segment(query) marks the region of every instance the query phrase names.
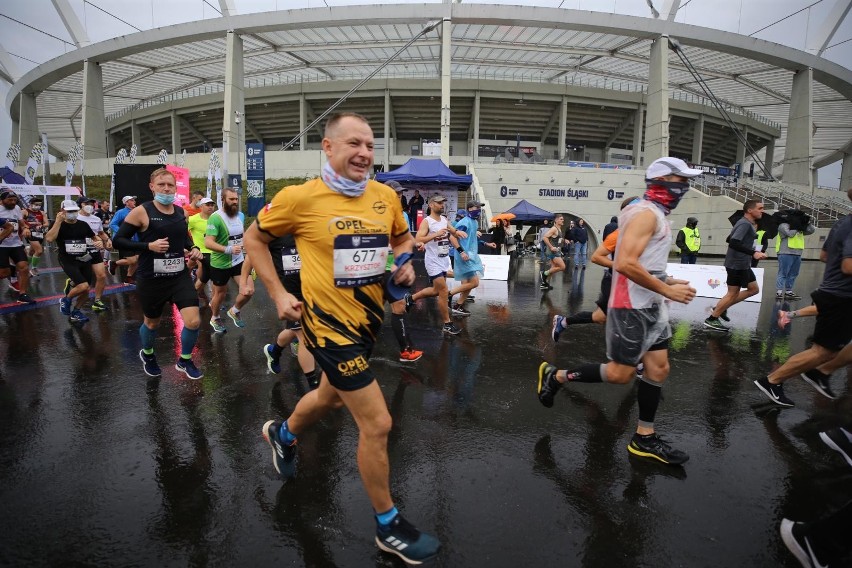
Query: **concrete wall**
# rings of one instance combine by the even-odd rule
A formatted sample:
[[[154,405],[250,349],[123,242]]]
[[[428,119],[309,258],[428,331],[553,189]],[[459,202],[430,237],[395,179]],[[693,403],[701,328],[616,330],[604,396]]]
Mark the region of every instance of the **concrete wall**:
[[[551,212],[567,214],[569,219],[581,216],[594,234],[595,247],[599,242],[603,228],[613,215],[618,215],[620,204],[624,198],[645,193],[644,170],[619,170],[570,167],[566,166],[521,164],[490,164],[478,163],[471,167],[480,195],[484,195],[490,216],[509,209],[522,199]],[[688,216],[698,217],[702,243],[701,254],[724,255],[727,250],[726,239],[732,227],[728,217],[735,211],[741,209],[742,204],[726,196],[709,196],[694,189],[686,195],[669,218],[674,236],[685,224]],[[807,237],[804,259],[816,259],[829,229],[819,229],[815,234]],[[774,258],[774,241],[770,241],[768,255]]]

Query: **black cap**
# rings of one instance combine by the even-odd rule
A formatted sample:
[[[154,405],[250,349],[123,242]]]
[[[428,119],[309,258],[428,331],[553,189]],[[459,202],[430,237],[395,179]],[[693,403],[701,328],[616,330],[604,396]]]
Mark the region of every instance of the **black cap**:
[[[482,208],[485,204],[477,201],[469,201],[466,206],[467,209],[474,207]]]

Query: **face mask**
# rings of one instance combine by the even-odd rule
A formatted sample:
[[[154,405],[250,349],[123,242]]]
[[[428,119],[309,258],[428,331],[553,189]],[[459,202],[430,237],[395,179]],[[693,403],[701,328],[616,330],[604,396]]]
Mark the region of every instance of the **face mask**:
[[[337,192],[349,197],[357,197],[362,195],[366,189],[367,179],[359,182],[351,180],[340,175],[335,172],[330,163],[326,162],[322,169],[322,178],[328,187]]]
[[[173,203],[175,199],[175,195],[171,194],[155,193],[153,198],[159,203],[165,205],[169,205]]]
[[[66,220],[69,221],[76,221],[78,216],[78,212],[74,211],[75,212],[66,212]]]
[[[39,211],[43,208],[39,205],[32,205],[31,208],[32,211]]]
[[[648,187],[643,197],[659,206],[667,216],[677,206],[680,200],[689,189],[689,182],[674,182],[659,180],[646,180]]]
[[[480,210],[476,210],[474,211],[468,211],[467,215],[471,218],[474,219],[478,219],[480,215],[481,211]]]
[[[83,211],[88,215],[92,214],[94,210],[94,207],[90,205],[86,205],[83,207]]]

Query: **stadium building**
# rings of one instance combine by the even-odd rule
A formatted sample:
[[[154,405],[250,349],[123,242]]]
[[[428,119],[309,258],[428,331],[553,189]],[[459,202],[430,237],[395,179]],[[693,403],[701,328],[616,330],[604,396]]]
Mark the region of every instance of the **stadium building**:
[[[851,210],[845,196],[816,187],[815,170],[842,160],[841,188],[852,186],[852,70],[821,57],[849,10],[852,0],[837,0],[827,20],[809,40],[814,49],[799,50],[748,36],[674,21],[682,2],[667,0],[646,17],[546,7],[451,3],[351,6],[237,14],[232,0],[220,0],[221,17],[158,28],[89,44],[79,19],[66,2],[53,2],[79,48],[39,65],[14,82],[5,101],[13,122],[13,142],[20,143],[24,155],[46,132],[51,154],[63,158],[79,140],[84,148],[86,174],[110,174],[117,151],[137,147],[140,162],[153,162],[162,149],[174,157],[184,152],[192,176],[207,177],[210,150],[224,151],[228,171],[245,171],[245,142],[264,143],[267,178],[317,175],[324,159],[320,147],[322,122],[310,126],[344,96],[336,111],[356,111],[368,117],[376,137],[376,169],[388,171],[415,157],[439,158],[456,171],[474,175],[470,195],[484,200],[489,217],[524,199],[547,210],[584,218],[597,238],[624,196],[642,193],[644,164],[668,154],[705,167],[707,173],[671,219],[679,227],[688,215],[701,218],[703,252],[723,254],[730,213],[751,195],[764,199],[769,210],[795,206],[813,214],[823,237],[834,220]]]

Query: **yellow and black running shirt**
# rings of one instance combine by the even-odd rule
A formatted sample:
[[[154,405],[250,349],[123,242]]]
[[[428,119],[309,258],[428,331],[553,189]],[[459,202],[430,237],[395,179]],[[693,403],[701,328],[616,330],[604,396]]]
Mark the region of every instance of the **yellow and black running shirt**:
[[[312,346],[367,344],[374,342],[384,317],[383,286],[390,237],[404,235],[409,229],[402,213],[400,200],[392,189],[376,181],[369,181],[364,193],[358,197],[347,197],[331,189],[318,177],[302,185],[284,187],[258,215],[257,222],[260,229],[275,237],[293,234],[302,260],[301,277],[304,300],[302,322],[306,339]]]

